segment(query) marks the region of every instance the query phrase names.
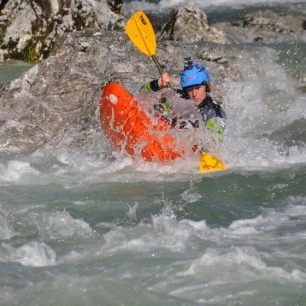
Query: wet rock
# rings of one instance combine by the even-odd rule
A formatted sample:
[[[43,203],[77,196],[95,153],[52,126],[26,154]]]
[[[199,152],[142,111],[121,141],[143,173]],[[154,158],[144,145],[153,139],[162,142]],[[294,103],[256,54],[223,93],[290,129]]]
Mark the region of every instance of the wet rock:
[[[101,76],[98,69],[95,56],[101,35],[95,36],[93,32],[82,33],[91,37],[66,36],[65,42],[57,56],[52,56],[34,67],[21,77],[3,88],[0,95],[1,107],[1,114],[5,114],[5,122],[1,126],[1,152],[19,153],[32,152],[47,144],[55,146],[60,146],[63,139],[68,143],[72,142],[74,148],[82,145],[81,138],[93,128],[98,126],[95,116],[96,104],[99,99],[100,90],[103,85]],[[91,48],[79,48],[90,43]],[[106,52],[107,45],[99,51]],[[73,133],[77,133],[74,138]],[[81,131],[79,134],[76,129]]]
[[[261,10],[251,14],[248,14],[243,18],[242,23],[244,28],[250,28],[263,29],[267,31],[287,34],[290,33],[294,33],[301,32],[303,29],[302,24],[303,26],[303,21],[302,16],[290,16],[283,14],[278,14],[269,10],[263,11]]]
[[[108,4],[112,11],[118,14],[123,14],[123,5],[122,0],[107,0],[107,4]]]
[[[163,26],[159,35],[159,39],[162,41],[170,40],[171,41],[189,43],[201,41],[211,42],[225,44],[229,43],[229,39],[225,35],[223,32],[212,26],[209,26],[206,14],[200,8],[194,7],[186,7],[186,6],[173,11],[170,15],[170,20]]]
[[[22,0],[7,0],[2,6],[0,17],[0,28],[1,32],[0,39],[0,60],[5,60],[10,58],[31,61],[39,60],[47,57],[52,49],[57,40],[67,32],[79,31],[85,28],[92,27],[104,31],[110,28],[123,28],[122,16],[115,13],[121,13],[121,0],[104,0],[100,1],[96,0],[91,1],[87,0],[52,0],[44,1]]]
[[[300,82],[298,89],[299,87],[299,90],[306,93],[306,76],[302,76],[299,81],[299,84]]]
[[[275,12],[268,9],[266,10],[260,10],[247,14],[239,20],[236,20],[231,22],[217,23],[216,26],[221,29],[230,37],[233,42],[237,42],[266,41],[280,41],[287,40],[292,38],[296,39],[296,37],[305,33],[305,16],[297,14],[287,14],[283,12]]]
[[[233,80],[241,80],[241,74],[239,70],[233,63],[235,62],[238,51],[236,53],[234,47],[229,48],[221,47],[204,47],[197,52],[196,57],[205,62],[212,63],[209,65],[215,64],[222,76],[221,79],[227,78],[228,77]]]

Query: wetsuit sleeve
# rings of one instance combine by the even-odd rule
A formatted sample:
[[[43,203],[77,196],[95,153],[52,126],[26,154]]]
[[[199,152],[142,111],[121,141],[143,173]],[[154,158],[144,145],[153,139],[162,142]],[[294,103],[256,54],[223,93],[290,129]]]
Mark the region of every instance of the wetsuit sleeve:
[[[146,83],[142,86],[142,90],[143,92],[156,91],[160,90],[160,88],[158,84],[158,80],[156,79],[157,80],[153,80]]]

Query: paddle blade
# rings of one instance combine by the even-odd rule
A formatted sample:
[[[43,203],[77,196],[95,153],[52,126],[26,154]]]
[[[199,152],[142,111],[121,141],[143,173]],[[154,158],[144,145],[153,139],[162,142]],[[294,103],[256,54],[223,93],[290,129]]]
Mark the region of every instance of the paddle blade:
[[[201,152],[201,156],[199,168],[200,172],[206,172],[211,171],[222,170],[226,169],[226,167],[224,163],[223,163],[213,156],[205,152]]]
[[[143,11],[137,11],[128,21],[126,25],[125,30],[128,36],[135,46],[143,53],[148,56],[154,56],[156,52],[156,39],[154,30],[151,23],[148,18]]]

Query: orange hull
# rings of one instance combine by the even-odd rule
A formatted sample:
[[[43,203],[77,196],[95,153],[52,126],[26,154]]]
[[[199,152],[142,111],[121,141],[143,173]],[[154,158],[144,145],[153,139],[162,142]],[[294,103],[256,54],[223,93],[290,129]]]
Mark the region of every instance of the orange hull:
[[[100,103],[100,115],[102,128],[106,136],[117,150],[126,152],[131,156],[135,157],[139,156],[148,161],[166,161],[173,160],[184,155],[184,149],[181,147],[177,147],[177,143],[175,137],[170,133],[171,127],[167,122],[160,117],[154,118],[154,123],[151,117],[146,114],[142,107],[127,90],[117,83],[110,83],[104,87]]]

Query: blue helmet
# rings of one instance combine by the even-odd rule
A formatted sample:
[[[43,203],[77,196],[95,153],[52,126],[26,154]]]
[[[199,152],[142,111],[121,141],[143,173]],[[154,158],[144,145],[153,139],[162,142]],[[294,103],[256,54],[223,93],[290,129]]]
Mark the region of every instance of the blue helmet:
[[[187,89],[187,88],[199,85],[208,84],[209,84],[211,79],[209,73],[208,68],[207,68],[201,64],[196,64],[189,67],[185,68],[181,75],[181,85],[183,89]]]

